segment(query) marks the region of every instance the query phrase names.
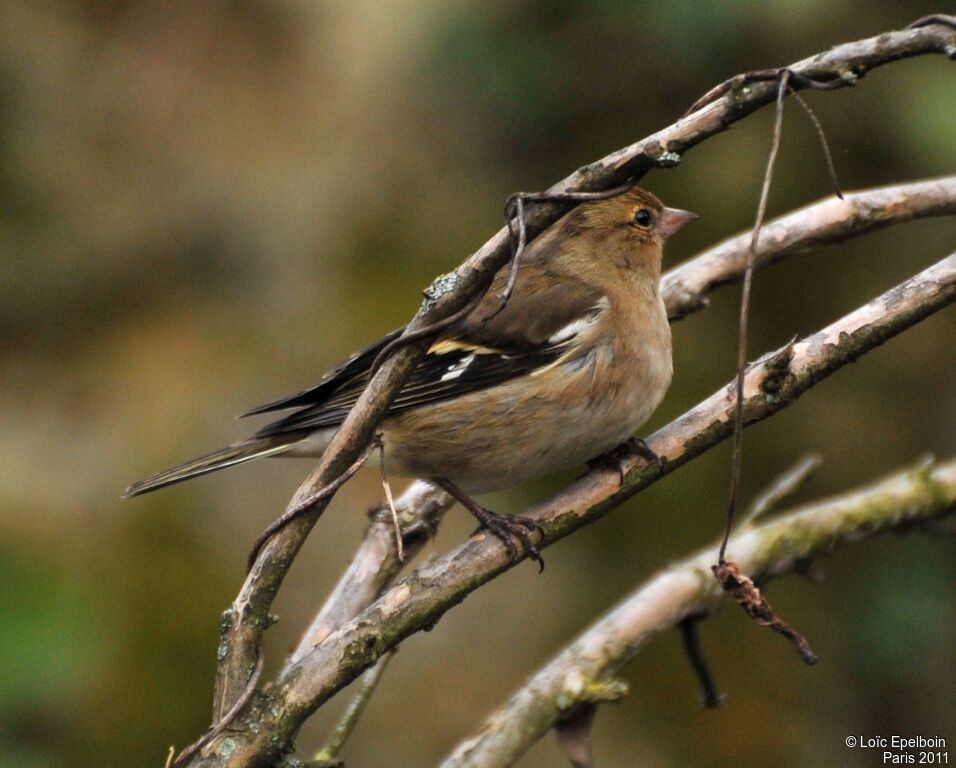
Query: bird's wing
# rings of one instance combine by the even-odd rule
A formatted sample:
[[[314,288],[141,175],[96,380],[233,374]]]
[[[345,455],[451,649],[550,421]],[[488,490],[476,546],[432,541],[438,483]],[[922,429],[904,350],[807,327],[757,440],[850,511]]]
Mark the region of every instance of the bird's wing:
[[[492,347],[505,347],[521,349],[535,349],[546,345],[565,328],[592,313],[593,308],[606,308],[606,299],[601,292],[579,281],[555,274],[544,265],[524,263],[520,268],[513,293],[507,303],[502,306],[502,295],[506,288],[510,274],[507,268],[500,270],[481,302],[453,331],[455,337]]]
[[[390,414],[451,399],[498,384],[547,366],[569,351],[577,338],[608,306],[601,294],[546,274],[531,265],[523,268],[513,296],[501,311],[500,293],[507,278],[496,279],[485,298],[466,320],[445,332],[432,346],[405,383],[390,407]],[[340,425],[368,383],[371,364],[382,348],[400,333],[401,329],[356,354],[327,374],[316,387],[250,411],[256,413],[291,408],[300,409],[256,432],[256,439]]]
[[[361,349],[329,370],[315,386],[299,392],[264,404],[253,408],[240,415],[242,417],[311,405],[325,400],[344,385],[367,373],[377,356],[386,345],[403,333],[405,327],[401,327]]]

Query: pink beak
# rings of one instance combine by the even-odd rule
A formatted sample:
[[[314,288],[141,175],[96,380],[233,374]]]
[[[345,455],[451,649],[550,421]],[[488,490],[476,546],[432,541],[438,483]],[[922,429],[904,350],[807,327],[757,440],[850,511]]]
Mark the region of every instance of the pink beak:
[[[660,229],[665,238],[669,238],[691,221],[698,218],[697,214],[684,210],[666,207],[662,211],[660,219]]]

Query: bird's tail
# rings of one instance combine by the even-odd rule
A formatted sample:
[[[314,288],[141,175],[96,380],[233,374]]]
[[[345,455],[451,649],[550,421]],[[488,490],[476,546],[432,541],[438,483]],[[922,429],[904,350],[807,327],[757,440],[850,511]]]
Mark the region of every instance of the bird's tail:
[[[139,495],[195,477],[258,458],[282,453],[295,447],[297,441],[284,440],[276,437],[249,440],[212,452],[130,485],[123,494],[123,498]]]

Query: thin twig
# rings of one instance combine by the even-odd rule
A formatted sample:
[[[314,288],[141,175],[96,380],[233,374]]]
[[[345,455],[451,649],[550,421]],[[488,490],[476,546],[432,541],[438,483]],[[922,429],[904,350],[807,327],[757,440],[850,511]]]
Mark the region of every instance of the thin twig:
[[[823,127],[815,112],[797,91],[790,89],[791,93],[797,102],[803,109],[811,121],[823,152],[828,172],[830,182],[836,197],[841,200],[845,198],[844,197],[837,175],[830,147]]]
[[[368,607],[391,584],[401,571],[403,563],[398,562],[390,516],[381,506],[370,512],[371,521],[364,538],[353,558],[284,665],[283,670],[298,662],[331,634]],[[412,483],[395,502],[402,528],[403,547],[408,561],[418,553],[434,535],[443,516],[454,503],[448,494],[429,483],[419,480]]]
[[[713,709],[720,706],[724,696],[719,690],[714,679],[700,643],[698,628],[704,614],[696,614],[687,617],[680,621],[678,625],[682,637],[684,649],[691,666],[698,680],[701,700],[705,708]]]
[[[765,515],[775,507],[784,499],[796,492],[803,484],[823,463],[822,455],[816,453],[812,453],[804,456],[777,478],[761,493],[753,501],[738,524],[742,527],[753,524],[757,519]]]
[[[326,743],[316,754],[314,760],[319,761],[333,761],[337,759],[346,741],[352,733],[378,684],[388,664],[397,652],[393,650],[381,658],[374,667],[365,672],[360,681],[358,690],[347,706],[345,711],[333,730]]]
[[[397,560],[403,564],[405,560],[404,555],[403,538],[400,524],[392,492],[386,467],[385,452],[384,445],[380,442],[379,446],[380,460],[380,471],[382,484],[387,506],[391,517],[395,536],[396,552]]]
[[[684,114],[685,118],[708,106],[718,99],[737,89],[741,89],[751,83],[768,82],[779,82],[784,72],[789,72],[788,79],[795,85],[799,87],[825,91],[832,90],[854,83],[857,77],[839,72],[828,73],[828,79],[813,77],[800,73],[794,68],[779,68],[753,71],[737,75],[716,86],[706,93],[691,106]]]
[[[784,99],[791,74],[789,69],[780,70],[777,91],[776,114],[772,142],[764,176],[743,284],[739,320],[736,399],[730,494],[723,539],[719,552],[719,564],[724,565],[727,542],[731,532],[737,502],[742,455],[744,380],[746,369],[750,300],[758,241],[765,214],[782,132]]]
[[[905,29],[914,29],[935,24],[939,24],[951,27],[956,29],[956,16],[944,14],[932,14],[920,18],[908,25]],[[956,50],[953,55],[956,56]]]
[[[926,217],[956,214],[956,175],[849,192],[842,201],[831,196],[786,214],[763,225],[754,270],[771,265],[787,257],[814,250],[831,243],[841,243],[885,227]],[[713,246],[666,273],[662,279],[661,292],[670,320],[674,322],[706,307],[709,294],[720,286],[741,280],[746,268],[753,232],[748,230]]]
[[[273,536],[302,514],[311,505],[331,497],[364,465],[371,453],[379,447],[380,441],[373,440],[363,451],[359,457],[342,473],[312,496],[308,504],[301,504],[294,506],[268,526],[259,536],[254,543],[247,560],[247,573],[251,570],[262,549]]]

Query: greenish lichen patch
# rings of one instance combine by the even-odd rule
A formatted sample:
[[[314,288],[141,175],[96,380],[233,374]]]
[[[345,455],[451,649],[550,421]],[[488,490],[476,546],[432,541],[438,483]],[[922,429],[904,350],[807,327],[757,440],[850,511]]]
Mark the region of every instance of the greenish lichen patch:
[[[222,757],[228,758],[237,750],[239,745],[236,739],[228,737],[221,741],[219,748],[219,752]]]
[[[598,703],[615,701],[619,700],[628,694],[629,688],[626,682],[618,678],[612,677],[596,677],[590,676],[580,670],[576,670],[565,680],[561,690],[554,696],[554,702],[559,713],[566,712],[583,703]]]
[[[665,151],[658,157],[657,162],[658,166],[662,168],[672,168],[678,166],[682,158],[679,153],[672,151]]]
[[[353,670],[365,668],[373,663],[388,647],[382,635],[375,633],[368,633],[360,636],[346,645],[342,654],[340,668]]]
[[[794,521],[789,524],[767,532],[762,543],[758,557],[759,562],[773,562],[781,559],[804,558],[820,548],[822,541],[819,531],[812,521]]]
[[[459,280],[459,275],[455,272],[449,272],[436,277],[428,287],[423,292],[425,299],[422,310],[427,311],[442,298],[457,287]]]

